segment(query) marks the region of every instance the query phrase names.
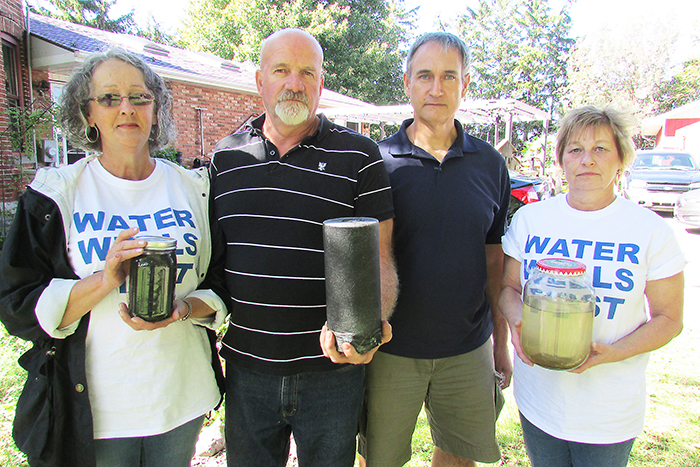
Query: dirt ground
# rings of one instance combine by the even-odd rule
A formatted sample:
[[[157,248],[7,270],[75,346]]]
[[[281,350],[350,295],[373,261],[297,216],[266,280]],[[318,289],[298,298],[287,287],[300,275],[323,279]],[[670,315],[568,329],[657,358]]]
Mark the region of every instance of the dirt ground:
[[[226,467],[226,452],[225,449],[210,457],[195,456],[192,461],[191,467]],[[292,439],[290,450],[290,454],[287,467],[297,467],[298,465],[296,453],[296,448]]]

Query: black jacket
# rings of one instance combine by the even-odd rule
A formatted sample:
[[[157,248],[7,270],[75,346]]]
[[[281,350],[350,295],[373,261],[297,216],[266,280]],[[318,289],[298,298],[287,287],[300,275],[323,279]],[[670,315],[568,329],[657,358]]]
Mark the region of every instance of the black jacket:
[[[74,333],[63,339],[52,339],[40,326],[35,313],[37,301],[52,279],[58,278],[78,280],[69,262],[66,247],[66,236],[60,210],[53,200],[30,187],[20,198],[13,223],[8,233],[0,258],[0,318],[10,334],[32,342],[34,346],[19,358],[19,363],[28,373],[27,380],[17,404],[12,436],[19,449],[26,454],[31,467],[94,467],[96,463],[93,439],[93,424],[85,366],[85,348],[90,312],[83,317]],[[207,328],[212,351],[212,364],[220,390],[223,395],[224,378],[216,347],[216,333]]]
[[[9,333],[33,342],[33,347],[19,359],[19,363],[28,373],[27,380],[17,405],[13,429],[13,436],[18,448],[28,456],[29,463],[34,467],[54,466],[88,467],[96,464],[93,442],[93,426],[85,370],[85,342],[89,320],[89,313],[83,317],[76,332],[65,339],[54,339],[45,333],[37,321],[34,309],[40,294],[53,278],[78,279],[68,261],[62,218],[56,205],[52,200],[29,188],[20,199],[13,224],[9,232],[0,257],[0,317]]]

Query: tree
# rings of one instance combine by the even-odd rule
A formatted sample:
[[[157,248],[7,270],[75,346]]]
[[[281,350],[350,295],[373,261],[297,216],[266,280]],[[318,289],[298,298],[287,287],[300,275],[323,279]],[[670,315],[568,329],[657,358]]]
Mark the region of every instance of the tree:
[[[570,108],[588,104],[600,106],[612,106],[631,112],[639,123],[645,118],[655,114],[657,108],[656,97],[662,93],[661,88],[669,69],[671,54],[677,35],[677,29],[672,21],[660,16],[656,10],[645,13],[641,12],[608,22],[602,19],[597,28],[590,30],[585,38],[577,43],[568,64],[569,84],[567,88],[568,101],[566,106]],[[644,144],[638,135],[635,140],[639,146]]]
[[[163,30],[159,22],[156,21],[153,15],[149,13],[149,16],[145,28],[139,28],[135,31],[136,35],[143,37],[157,43],[174,46],[178,46],[178,42],[174,37]]]
[[[681,71],[661,86],[655,98],[656,106],[655,113],[664,113],[686,104],[700,99],[700,59],[696,58],[686,61]]]
[[[258,61],[260,48],[265,38],[279,29],[290,27],[304,29],[316,37],[324,50],[325,86],[329,89],[378,104],[389,104],[404,99],[401,78],[405,52],[402,47],[407,43],[413,13],[404,11],[401,3],[394,0],[288,0],[194,0],[180,35],[183,43],[190,49],[211,52],[221,57],[241,61]]]
[[[567,0],[559,13],[552,13],[548,0],[480,0],[477,8],[467,8],[467,13],[459,18],[458,26],[462,36],[470,47],[472,55],[472,82],[470,86],[470,95],[479,99],[503,99],[512,98],[551,112],[562,108],[563,90],[567,83],[566,58],[575,41],[569,37],[571,25],[569,10],[570,5]],[[533,122],[525,122],[514,125],[513,143],[517,150],[522,150],[524,143],[542,133],[542,124]]]
[[[134,32],[135,24],[133,10],[129,13],[114,19],[109,18],[109,10],[115,4],[117,0],[51,0],[51,3],[57,11],[52,11],[40,6],[33,6],[32,11],[42,15],[51,17],[74,23],[81,24],[103,30],[118,33],[129,33]]]

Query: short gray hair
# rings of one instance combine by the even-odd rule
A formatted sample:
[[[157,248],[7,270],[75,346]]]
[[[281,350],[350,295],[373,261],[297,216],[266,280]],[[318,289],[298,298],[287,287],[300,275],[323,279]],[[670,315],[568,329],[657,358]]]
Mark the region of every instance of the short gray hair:
[[[470,55],[469,48],[463,40],[453,34],[445,32],[431,32],[420,36],[412,45],[408,53],[406,69],[407,74],[410,80],[411,74],[412,61],[418,49],[427,43],[434,42],[439,44],[445,49],[455,48],[461,56],[462,60],[462,77],[468,73],[470,62]]]
[[[86,117],[89,107],[90,87],[95,69],[103,63],[111,59],[116,59],[132,65],[143,73],[145,85],[153,94],[157,125],[152,126],[149,138],[149,149],[151,153],[169,145],[175,139],[176,131],[171,112],[172,98],[162,78],[149,67],[138,55],[120,48],[113,47],[105,51],[92,54],[74,71],[63,89],[58,117],[67,137],[74,146],[87,150],[101,151],[102,147],[100,138],[95,142],[88,141],[85,134],[88,123]]]
[[[559,123],[555,152],[558,164],[563,167],[563,156],[570,139],[583,130],[590,129],[596,130],[602,128],[609,128],[612,133],[621,164],[625,168],[631,164],[635,156],[635,147],[632,137],[635,122],[633,117],[628,113],[609,107],[601,109],[590,105],[573,109],[566,114]]]

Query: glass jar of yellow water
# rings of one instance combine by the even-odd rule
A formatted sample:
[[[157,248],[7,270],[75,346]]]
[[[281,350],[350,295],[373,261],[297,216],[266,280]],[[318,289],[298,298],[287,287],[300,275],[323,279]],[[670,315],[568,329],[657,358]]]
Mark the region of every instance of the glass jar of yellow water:
[[[532,362],[542,367],[555,370],[568,370],[580,366],[589,355],[592,336],[595,305],[595,292],[587,277],[585,264],[569,259],[548,258],[539,260],[525,285],[523,299],[523,310],[521,340],[524,352]]]

